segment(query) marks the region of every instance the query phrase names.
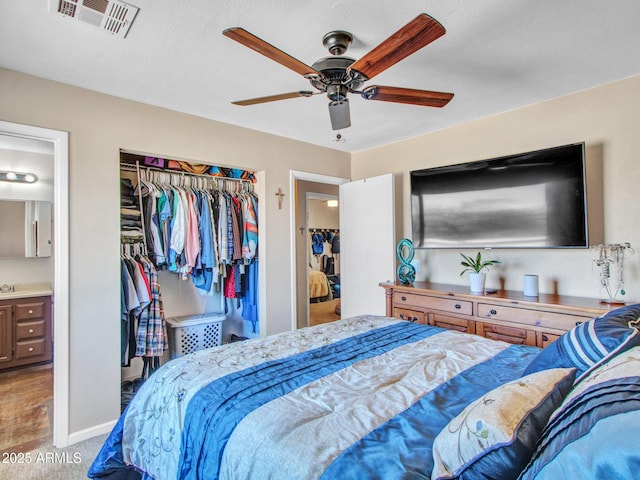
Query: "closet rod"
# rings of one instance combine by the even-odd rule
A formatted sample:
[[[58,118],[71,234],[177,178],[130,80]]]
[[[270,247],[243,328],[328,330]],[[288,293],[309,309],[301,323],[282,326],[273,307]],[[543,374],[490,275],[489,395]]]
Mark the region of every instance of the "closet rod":
[[[120,163],[120,169],[139,172],[139,169],[143,169],[162,173],[188,176],[193,177],[197,177],[212,180],[216,180],[233,181],[243,183],[251,184],[255,183],[250,180],[232,177],[215,176],[208,174],[198,174],[177,170],[165,169],[147,166],[140,166],[138,162],[136,164]]]

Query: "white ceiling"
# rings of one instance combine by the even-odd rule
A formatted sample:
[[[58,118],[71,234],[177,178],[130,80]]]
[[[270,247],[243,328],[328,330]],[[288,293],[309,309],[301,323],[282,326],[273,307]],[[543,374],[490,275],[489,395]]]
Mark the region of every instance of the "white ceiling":
[[[349,152],[360,151],[640,74],[640,1],[636,0],[436,0],[432,1],[398,0],[393,2],[364,0],[188,0],[129,0],[141,9],[125,40],[50,11],[49,0],[3,1],[0,7],[0,66],[10,69],[170,109]],[[442,109],[364,100],[358,96],[350,96],[352,127],[340,132],[346,141],[337,143],[330,125],[326,96],[298,98],[245,107],[232,105],[230,101],[311,89],[305,78],[222,35],[223,29],[238,25],[309,65],[328,54],[321,42],[324,33],[338,29],[350,31],[356,38],[347,55],[358,59],[423,11],[444,24],[447,34],[366,83],[455,93],[454,99]]]

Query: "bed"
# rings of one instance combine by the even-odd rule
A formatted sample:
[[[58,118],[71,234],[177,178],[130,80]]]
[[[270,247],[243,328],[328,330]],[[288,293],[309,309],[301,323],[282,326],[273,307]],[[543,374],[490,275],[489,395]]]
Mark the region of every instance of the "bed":
[[[312,300],[326,301],[332,299],[332,294],[327,275],[321,271],[309,269],[309,298]]]
[[[601,348],[577,367],[567,353],[576,341],[562,337],[545,351],[386,317],[366,315],[277,335],[219,346],[170,361],[151,376],[128,405],[89,471],[90,478],[223,479],[405,479],[497,478],[552,479],[572,462],[579,464],[583,478],[601,478],[596,473],[608,472],[607,478],[626,478],[640,462],[640,455],[629,435],[619,434],[616,453],[601,456],[582,415],[577,423],[588,433],[580,435],[578,454],[570,448],[576,443],[567,435],[577,411],[598,409],[592,387],[604,376],[600,370],[617,361],[625,371],[607,373],[608,398],[620,399],[621,412],[598,412],[593,423],[605,432],[629,430],[630,421],[640,420],[640,345],[637,327],[640,305],[615,316],[616,333],[602,326],[611,323],[609,318],[587,321],[578,333],[599,338]]]

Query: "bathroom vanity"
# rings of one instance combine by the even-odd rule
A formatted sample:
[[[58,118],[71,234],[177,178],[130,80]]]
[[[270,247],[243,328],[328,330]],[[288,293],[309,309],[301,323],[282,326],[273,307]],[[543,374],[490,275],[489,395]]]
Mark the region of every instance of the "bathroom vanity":
[[[51,318],[52,292],[49,284],[22,284],[3,288],[0,292],[0,370],[52,362],[52,322]]]

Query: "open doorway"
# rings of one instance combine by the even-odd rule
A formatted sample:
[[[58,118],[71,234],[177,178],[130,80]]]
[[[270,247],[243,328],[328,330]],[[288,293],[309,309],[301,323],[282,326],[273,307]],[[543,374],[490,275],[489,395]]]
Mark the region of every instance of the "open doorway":
[[[385,315],[385,296],[381,293],[380,282],[393,280],[395,273],[395,230],[402,231],[396,225],[395,206],[397,201],[395,183],[401,177],[388,174],[350,182],[346,179],[301,172],[291,171],[291,200],[290,209],[291,221],[290,225],[292,252],[291,292],[292,304],[292,329],[301,328],[307,320],[306,236],[305,229],[306,208],[305,204],[306,192],[302,193],[303,181],[312,182],[319,188],[338,185],[340,216],[340,298],[342,318],[365,314]]]
[[[54,446],[63,447],[69,444],[68,420],[69,416],[69,356],[68,352],[69,346],[69,281],[68,260],[69,256],[68,185],[68,133],[39,127],[0,121],[0,136],[6,140],[13,150],[18,151],[22,155],[32,149],[45,147],[46,152],[42,158],[48,163],[46,170],[50,176],[40,179],[44,183],[48,182],[51,197],[53,221],[51,263],[41,259],[27,260],[38,264],[32,266],[37,270],[29,270],[27,274],[15,262],[5,265],[16,269],[14,277],[8,278],[10,268],[3,268],[5,282],[15,278],[16,283],[28,283],[39,277],[34,273],[40,271],[44,275],[43,280],[50,283],[55,297],[52,309],[53,337],[55,341],[53,345],[53,414],[52,439]],[[28,279],[19,275],[28,275]]]
[[[309,280],[310,262],[313,268],[316,261],[315,270],[321,267],[322,255],[316,260],[310,252],[311,244],[311,235],[308,214],[309,208],[307,204],[312,199],[326,201],[330,199],[339,201],[339,185],[347,183],[349,179],[292,171],[291,176],[292,188],[291,211],[292,253],[292,303],[293,319],[292,330],[310,325],[309,311],[310,313]],[[340,260],[338,256],[334,260],[334,270],[340,272]],[[339,217],[336,229],[339,229]],[[333,310],[335,316],[335,304]]]
[[[308,297],[309,301],[308,322],[310,326],[334,321],[341,318],[340,307],[340,232],[339,195],[335,194],[323,194],[308,192],[306,204],[307,220],[307,257]]]

